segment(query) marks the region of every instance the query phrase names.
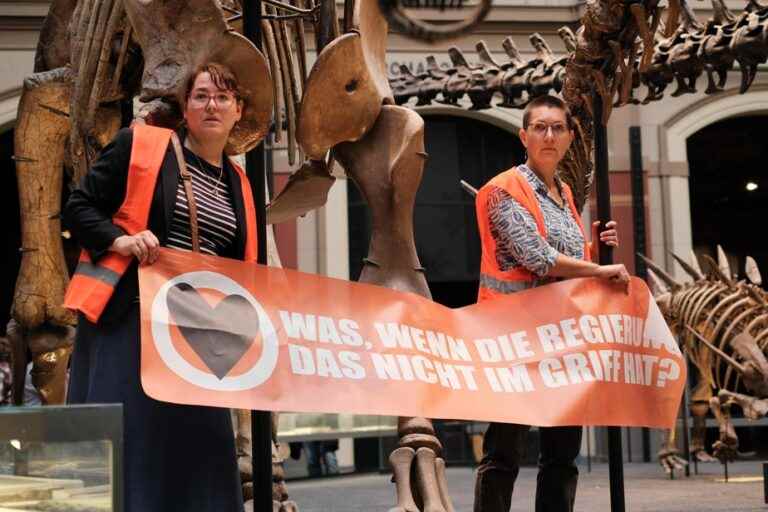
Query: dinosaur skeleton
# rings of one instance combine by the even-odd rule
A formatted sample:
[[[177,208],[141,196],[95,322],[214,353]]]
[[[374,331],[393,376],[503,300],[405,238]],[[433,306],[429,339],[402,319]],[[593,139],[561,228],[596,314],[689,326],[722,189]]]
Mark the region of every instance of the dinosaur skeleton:
[[[453,105],[465,93],[477,108],[487,108],[497,91],[507,106],[520,108],[531,96],[559,89],[575,114],[577,138],[565,164],[565,174],[581,208],[591,184],[592,121],[591,104],[594,93],[604,102],[605,122],[617,94],[621,105],[629,101],[632,88],[642,81],[655,87],[652,100],[659,98],[669,76],[676,77],[674,54],[662,62],[655,58],[663,41],[653,42],[661,14],[656,0],[628,3],[621,0],[588,0],[580,28],[575,33],[560,31],[570,54],[557,59],[541,37],[531,39],[538,53],[534,63],[523,61],[510,38],[504,44],[510,63],[498,64],[484,48],[479,65],[470,65],[457,50],[451,52],[455,68],[442,72],[430,63],[428,75],[418,78],[419,86],[395,83],[397,102],[387,81],[385,59],[387,20],[409,36],[433,41],[468,30],[487,13],[490,1],[482,0],[470,20],[442,30],[411,20],[397,0],[345,0],[341,26],[335,0],[264,0],[261,16],[263,55],[260,72],[267,85],[256,92],[267,96],[276,140],[286,136],[290,164],[301,163],[282,193],[269,205],[268,222],[287,220],[322,205],[334,180],[329,170],[336,160],[362,190],[372,209],[373,235],[361,280],[430,296],[413,242],[412,207],[424,165],[423,122],[415,112],[396,104],[403,101],[402,87],[410,87],[424,104],[440,96]],[[129,118],[134,97],[143,101],[137,121],[172,127],[178,125],[181,81],[195,64],[216,54],[217,45],[241,27],[242,11],[238,0],[55,0],[43,27],[33,75],[25,80],[16,130],[15,153],[22,211],[22,259],[8,335],[18,354],[33,352],[38,386],[51,392],[43,397],[50,404],[63,398],[63,373],[71,348],[74,317],[60,306],[67,281],[59,215],[65,171],[73,182],[82,177],[101,148]],[[395,473],[398,512],[451,512],[440,446],[428,419],[400,418],[400,445],[390,457]],[[713,45],[704,69],[720,70],[716,64],[731,58],[748,66],[762,59],[763,9],[755,5],[735,23],[729,53]],[[231,152],[246,151],[265,135],[270,113],[255,111],[251,126],[228,148]],[[677,14],[669,14],[665,30],[684,41],[670,43],[670,48],[686,47],[699,27],[685,21],[686,8],[673,2],[671,11],[684,17],[678,28]],[[305,22],[313,24],[317,60],[311,71],[307,68]],[[275,510],[293,510],[296,506],[286,501],[284,487],[275,486]],[[347,109],[336,108],[342,98]],[[244,420],[237,431],[247,431]]]
[[[705,254],[704,260],[708,267],[708,273],[702,272],[695,255],[687,262],[676,255],[672,255],[693,281],[683,283],[675,279],[653,262],[646,259],[655,298],[663,314],[697,372],[698,381],[691,394],[690,407],[693,418],[692,455],[702,461],[712,460],[705,450],[704,441],[705,417],[710,409],[718,422],[720,434],[713,446],[715,456],[722,460],[732,460],[737,456],[738,442],[729,410],[733,404],[740,406],[747,418],[754,420],[765,416],[768,411],[768,361],[765,354],[768,350],[768,295],[760,286],[762,278],[755,262],[750,256],[746,260],[745,279],[737,280],[722,249],[718,246],[718,262]],[[664,445],[659,453],[660,462],[668,472],[684,464],[675,445],[674,431],[667,433]]]
[[[557,57],[539,34],[529,36],[536,55],[530,59],[524,59],[512,38],[508,36],[502,43],[507,62],[497,61],[483,41],[476,43],[477,61],[472,64],[457,47],[448,49],[452,67],[441,69],[433,56],[427,56],[425,72],[415,75],[405,66],[400,66],[400,75],[390,78],[395,100],[401,106],[416,98],[416,107],[435,103],[460,106],[459,100],[467,96],[472,111],[497,107],[523,109],[532,98],[545,94],[561,94],[577,120],[576,140],[563,165],[563,176],[574,191],[577,207],[582,208],[592,180],[591,164],[592,134],[591,93],[596,89],[603,101],[604,122],[610,116],[611,108],[660,100],[671,83],[677,83],[672,96],[695,93],[697,81],[706,72],[707,80],[706,95],[723,92],[729,71],[736,62],[741,73],[740,93],[746,92],[754,80],[758,64],[768,60],[768,9],[751,0],[740,15],[732,14],[722,0],[711,0],[714,10],[714,17],[704,24],[697,21],[691,7],[684,1],[672,1],[664,23],[660,7],[654,2],[634,3],[626,7],[622,2],[587,2],[585,14],[577,31],[564,26],[557,31],[568,53]],[[634,97],[635,91],[642,87],[648,91],[642,101]],[[635,22],[627,24],[625,18],[629,17]]]
[[[576,139],[560,173],[573,189],[578,208],[583,208],[592,180],[591,154],[593,145],[591,93],[596,90],[602,101],[605,123],[613,107],[661,100],[667,86],[674,82],[677,86],[672,96],[695,93],[698,77],[707,72],[706,95],[721,92],[735,61],[741,72],[740,94],[746,92],[754,80],[757,65],[768,60],[768,8],[751,1],[738,17],[729,11],[722,0],[712,0],[715,16],[705,24],[699,23],[686,1],[671,1],[663,23],[661,8],[654,2],[630,4],[589,1],[577,33],[564,26],[558,32],[568,53],[557,58],[539,34],[529,37],[536,56],[525,61],[510,36],[501,43],[508,61],[501,63],[494,58],[484,42],[477,43],[477,62],[471,64],[457,47],[448,50],[453,67],[440,69],[434,57],[426,57],[426,70],[417,76],[401,65],[401,75],[390,79],[397,104],[405,104],[415,97],[417,107],[434,102],[456,106],[465,95],[473,111],[491,108],[494,96],[501,99],[494,106],[523,109],[533,97],[550,93],[561,94],[574,115]],[[688,264],[677,258],[694,280],[693,284],[679,284],[657,267],[653,278],[664,288],[658,300],[702,377],[693,393],[691,407],[694,417],[693,453],[700,461],[713,460],[704,449],[703,429],[706,412],[711,409],[720,426],[720,438],[714,445],[715,455],[725,460],[736,455],[737,441],[728,410],[732,404],[740,405],[749,419],[764,415],[768,408],[765,392],[768,367],[763,353],[768,341],[768,311],[754,259],[747,259],[749,283],[734,281],[723,255],[705,279],[697,264]],[[674,432],[670,432],[658,457],[668,471],[683,464],[675,447]],[[640,102],[632,94],[643,85],[648,95]],[[745,386],[750,395],[738,392]],[[712,394],[712,387],[718,389],[717,397]]]
[[[597,80],[596,86],[615,99],[614,106],[641,102],[630,95],[643,83],[649,90],[643,104],[661,99],[665,88],[675,80],[678,86],[673,96],[696,92],[696,80],[706,71],[708,75],[707,94],[721,92],[733,63],[738,63],[742,74],[741,93],[746,92],[754,79],[757,64],[768,60],[768,45],[765,41],[768,9],[751,3],[738,17],[731,13],[721,0],[712,0],[715,16],[704,25],[697,21],[688,3],[681,3],[680,13],[682,21],[670,37],[664,37],[665,27],[656,14],[651,25],[656,27],[652,53],[643,53],[642,60],[618,59],[619,73],[611,88],[604,77],[593,76],[589,69],[583,69],[584,62],[596,61],[601,57],[591,57],[589,51],[583,49],[583,35],[575,33],[566,26],[557,31],[569,53],[556,57],[543,38],[537,32],[529,37],[537,56],[525,61],[510,36],[501,43],[509,61],[498,63],[482,40],[476,44],[479,62],[471,64],[457,47],[450,48],[448,54],[453,65],[447,69],[439,68],[434,57],[426,57],[426,71],[417,76],[401,65],[399,76],[390,79],[397,104],[404,104],[416,96],[418,106],[428,105],[433,101],[450,105],[458,105],[458,100],[467,95],[471,102],[470,110],[490,109],[492,97],[498,95],[502,100],[494,105],[506,108],[524,108],[531,98],[548,93],[561,93],[568,98],[564,85],[566,77],[576,85],[580,77]],[[637,39],[633,49],[635,54],[643,47],[642,39]],[[567,73],[569,64],[578,73]],[[578,103],[578,99],[572,99],[570,106]]]

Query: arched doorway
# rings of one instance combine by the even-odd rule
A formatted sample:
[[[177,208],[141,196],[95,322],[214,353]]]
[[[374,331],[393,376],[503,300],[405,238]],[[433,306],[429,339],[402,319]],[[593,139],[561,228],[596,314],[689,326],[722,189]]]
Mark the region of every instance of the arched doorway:
[[[708,254],[716,259],[716,246],[720,244],[727,253],[732,272],[744,277],[744,265],[747,254],[754,257],[764,277],[768,277],[768,242],[763,235],[763,222],[768,216],[768,148],[764,142],[765,125],[768,120],[767,115],[742,115],[721,120],[698,130],[686,139],[690,171],[689,178],[690,208],[693,248],[697,255]],[[764,453],[768,434],[768,429],[754,424],[737,425],[740,450]],[[717,428],[708,428],[705,446],[712,446],[718,435]],[[742,412],[736,408],[732,414],[740,419]],[[698,377],[694,371],[693,380]]]
[[[687,139],[687,151],[690,169],[689,182],[693,247],[697,254],[709,254],[714,256],[716,244],[720,244],[729,256],[732,270],[743,276],[744,263],[747,255],[754,257],[765,276],[768,271],[768,243],[760,228],[762,220],[768,218],[768,148],[764,141],[765,127],[768,122],[768,115],[745,115],[725,119],[709,125],[696,132]]]
[[[495,125],[473,118],[439,114],[426,114],[425,119],[425,147],[429,156],[417,197],[414,217],[416,243],[420,261],[425,268],[429,286],[435,301],[451,307],[463,306],[474,302],[476,298],[480,256],[480,248],[475,215],[474,199],[459,186],[461,178],[477,188],[496,174],[523,160],[524,148],[516,135]],[[367,254],[370,231],[370,222],[365,203],[355,185],[349,180],[348,191],[350,278],[356,280],[362,269],[362,260]]]
[[[4,228],[0,246],[0,334],[4,334],[6,326],[9,320],[15,285],[21,259],[21,236],[19,202],[15,166],[13,159],[14,130],[6,130],[0,134],[0,189],[0,212],[2,216]]]

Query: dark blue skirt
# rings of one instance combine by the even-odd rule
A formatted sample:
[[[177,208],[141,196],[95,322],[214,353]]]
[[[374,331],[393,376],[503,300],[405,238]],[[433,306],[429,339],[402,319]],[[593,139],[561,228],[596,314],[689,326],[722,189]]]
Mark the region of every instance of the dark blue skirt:
[[[149,398],[140,385],[140,364],[139,311],[136,303],[119,322],[105,326],[92,324],[80,316],[71,366],[68,396],[68,403],[122,403],[124,407],[124,481],[126,512],[241,512],[243,505],[231,418],[229,409],[170,404]]]

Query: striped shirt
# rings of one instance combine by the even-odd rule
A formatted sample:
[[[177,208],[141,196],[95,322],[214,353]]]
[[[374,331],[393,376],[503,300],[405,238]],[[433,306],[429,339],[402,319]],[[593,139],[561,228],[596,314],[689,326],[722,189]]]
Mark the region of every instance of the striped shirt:
[[[584,236],[563,194],[563,205],[558,204],[549,194],[547,186],[531,169],[521,164],[517,169],[524,176],[535,192],[543,217],[547,233],[546,239],[540,235],[534,216],[522,205],[501,188],[494,188],[488,196],[488,207],[491,233],[496,242],[496,259],[500,269],[504,271],[522,266],[540,278],[531,283],[524,283],[523,288],[536,287],[556,280],[545,277],[554,265],[558,254],[562,254],[579,259],[584,258]],[[559,179],[555,178],[557,185],[561,187]]]
[[[184,155],[191,177],[193,193],[196,202],[200,248],[201,253],[217,255],[225,251],[234,242],[236,231],[236,219],[227,179],[222,168],[213,165],[200,158],[184,146]],[[179,178],[172,223],[169,231],[167,247],[191,250],[192,246],[188,204],[183,180]]]

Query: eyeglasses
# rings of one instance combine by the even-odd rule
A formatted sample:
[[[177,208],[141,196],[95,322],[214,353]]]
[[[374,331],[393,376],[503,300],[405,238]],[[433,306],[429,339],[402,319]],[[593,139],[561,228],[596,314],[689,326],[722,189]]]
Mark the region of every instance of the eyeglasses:
[[[226,92],[217,92],[212,94],[202,91],[194,91],[190,96],[190,105],[195,108],[206,108],[210,101],[214,101],[214,103],[218,108],[226,110],[234,104],[237,98],[233,94]]]
[[[542,122],[536,122],[530,124],[528,128],[530,130],[535,134],[539,136],[545,136],[550,129],[551,129],[553,136],[557,137],[565,135],[569,130],[568,126],[564,123],[559,122],[551,124],[546,123]]]

